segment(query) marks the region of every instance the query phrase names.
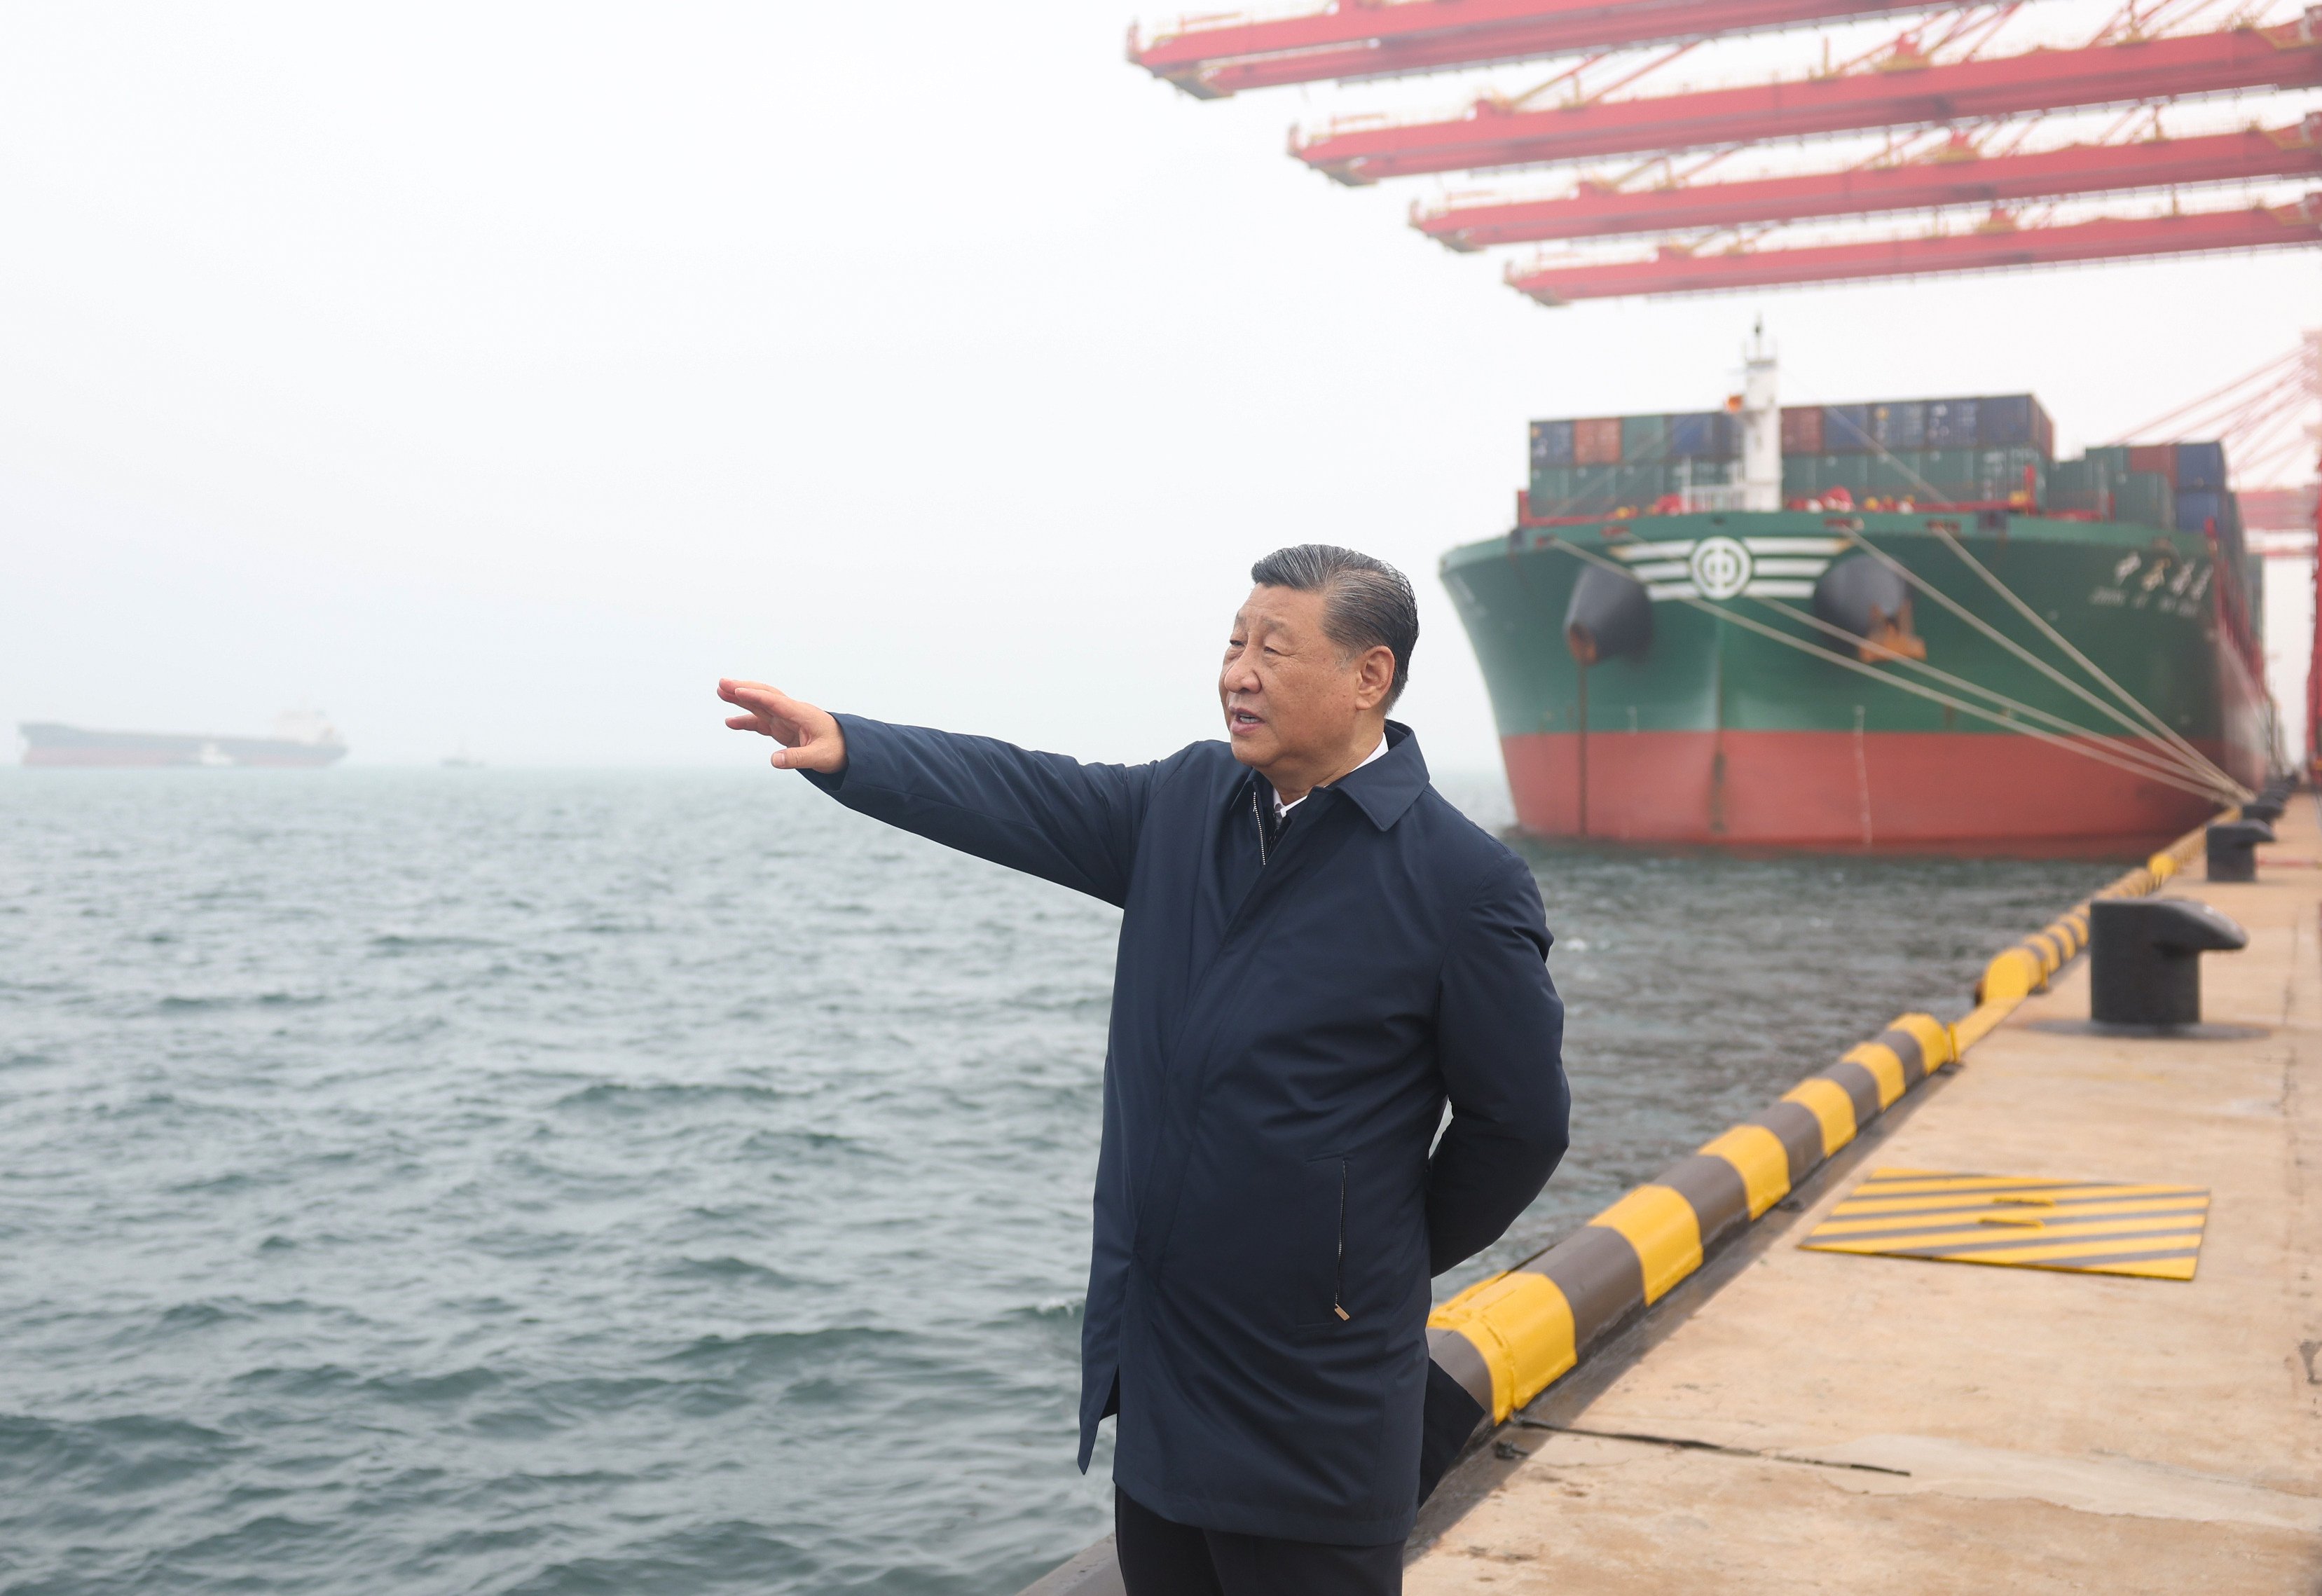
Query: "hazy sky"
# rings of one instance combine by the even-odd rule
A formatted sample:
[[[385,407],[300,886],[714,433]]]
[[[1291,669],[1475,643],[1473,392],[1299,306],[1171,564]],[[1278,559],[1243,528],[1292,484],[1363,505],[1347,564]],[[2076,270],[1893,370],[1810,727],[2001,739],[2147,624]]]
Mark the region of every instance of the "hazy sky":
[[[1017,5],[33,5],[0,10],[0,719],[239,732],[298,703],[325,707],[362,761],[432,761],[462,744],[494,763],[741,762],[709,692],[719,672],[758,675],[825,704],[1111,757],[1147,756],[1214,732],[1213,664],[1251,558],[1291,540],[1346,542],[1403,563],[1421,587],[1427,626],[1405,710],[1439,768],[1496,763],[1483,688],[1433,572],[1445,548],[1505,530],[1530,416],[1711,406],[1730,388],[1751,319],[1764,315],[1792,401],[2036,390],[2072,446],[2107,437],[2270,358],[2322,315],[2322,254],[2310,252],[1544,311],[1499,285],[1503,258],[1452,256],[1401,224],[1419,186],[1342,190],[1284,155],[1288,123],[1384,96],[1293,90],[1197,104],[1123,63],[1126,6],[1048,0]]]

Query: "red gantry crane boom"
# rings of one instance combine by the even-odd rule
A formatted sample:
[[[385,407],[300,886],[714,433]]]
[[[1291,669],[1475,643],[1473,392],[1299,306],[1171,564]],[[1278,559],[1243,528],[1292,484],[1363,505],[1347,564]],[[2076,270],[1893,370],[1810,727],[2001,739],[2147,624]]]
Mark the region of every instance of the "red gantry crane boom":
[[[1630,190],[1588,182],[1568,197],[1458,205],[1413,214],[1413,226],[1455,250],[1471,251],[1499,244],[1577,239],[1877,214],[2042,197],[2322,175],[2322,112],[2286,127],[2113,145],[2080,145],[2034,153],[1982,157],[1969,150],[1947,149],[1909,163],[1787,177]]]
[[[1339,182],[1362,186],[1387,178],[1762,141],[2256,89],[2322,86],[2322,9],[2315,7],[2297,23],[2102,45],[1675,95],[1606,100],[1537,111],[1506,111],[1486,100],[1455,121],[1334,128],[1292,142],[1293,154]]]
[[[1199,98],[1222,97],[1245,89],[1368,76],[1423,71],[1543,55],[1613,49],[1666,41],[1783,28],[1803,23],[1919,9],[1906,0],[1409,0],[1387,5],[1370,0],[1339,0],[1304,15],[1263,20],[1234,15],[1186,19],[1146,44],[1131,27],[1129,59]]]
[[[1544,305],[1559,306],[1592,298],[1681,294],[1806,283],[1850,281],[2032,266],[2322,243],[2322,192],[2290,205],[2020,228],[2005,223],[1972,233],[1796,248],[1695,255],[1666,246],[1651,260],[1562,266],[1509,273],[1510,284]]]

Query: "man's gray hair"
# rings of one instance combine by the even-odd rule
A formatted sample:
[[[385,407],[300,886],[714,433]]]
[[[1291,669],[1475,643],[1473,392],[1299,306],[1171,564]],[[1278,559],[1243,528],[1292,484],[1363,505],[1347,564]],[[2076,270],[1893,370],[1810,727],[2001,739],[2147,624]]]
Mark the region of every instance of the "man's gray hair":
[[[1391,708],[1407,686],[1411,657],[1419,635],[1416,598],[1409,580],[1391,564],[1355,551],[1329,544],[1310,543],[1282,548],[1255,562],[1249,574],[1254,584],[1324,595],[1324,633],[1341,649],[1354,654],[1382,645],[1393,652],[1394,677],[1384,707]]]

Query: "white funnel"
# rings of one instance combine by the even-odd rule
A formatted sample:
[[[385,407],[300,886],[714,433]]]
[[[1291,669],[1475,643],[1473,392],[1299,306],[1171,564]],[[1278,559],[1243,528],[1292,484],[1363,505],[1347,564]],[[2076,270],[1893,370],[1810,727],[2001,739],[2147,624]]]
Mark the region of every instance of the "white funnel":
[[[1753,512],[1778,511],[1782,507],[1780,415],[1777,388],[1777,360],[1765,341],[1760,321],[1745,352],[1742,419],[1742,509]]]

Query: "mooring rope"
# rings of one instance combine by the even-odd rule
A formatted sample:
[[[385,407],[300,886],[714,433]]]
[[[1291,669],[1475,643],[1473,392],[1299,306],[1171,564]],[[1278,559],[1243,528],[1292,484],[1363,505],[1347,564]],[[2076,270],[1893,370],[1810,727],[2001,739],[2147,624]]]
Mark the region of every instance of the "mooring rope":
[[[1930,529],[1961,560],[2056,646],[2138,714],[2144,716],[2162,736],[2191,758],[2211,763],[2155,713],[2107,674],[1964,547],[1954,534],[1939,523],[1930,523]],[[2237,798],[2254,796],[2220,769],[2217,772],[2231,784]]]
[[[2165,743],[2147,727],[2014,639],[1875,545],[1859,530],[1849,534],[1851,540],[1910,584],[2052,680],[2135,734],[2138,738],[2171,754],[2182,768],[2232,792],[2237,800],[2249,793],[2227,773],[2171,732]]]
[[[1781,601],[1752,595],[1756,603],[1838,638],[1880,652],[1891,662],[1925,674],[1961,690],[1974,693],[2015,714],[2048,723],[2070,734],[2105,743],[2105,734],[1917,660]],[[2150,764],[2152,774],[2173,773],[2205,780],[2200,771],[2189,770],[2180,762],[2113,744],[2107,752]]]
[[[2120,750],[2091,748],[2087,743],[2026,725],[1960,698],[1879,671],[1875,668],[1834,653],[1817,643],[1740,615],[1697,597],[1678,595],[1678,599],[1723,623],[1742,627],[1860,674],[1896,689],[1950,707],[2006,730],[2059,746],[2079,755],[2208,798],[2215,796],[2214,787],[2152,771],[2141,762],[2133,763]],[[1635,580],[1626,568],[1547,533],[1542,541],[1590,563]]]

